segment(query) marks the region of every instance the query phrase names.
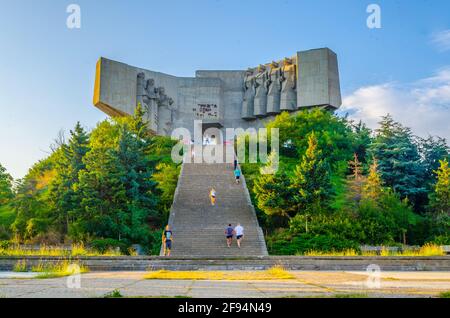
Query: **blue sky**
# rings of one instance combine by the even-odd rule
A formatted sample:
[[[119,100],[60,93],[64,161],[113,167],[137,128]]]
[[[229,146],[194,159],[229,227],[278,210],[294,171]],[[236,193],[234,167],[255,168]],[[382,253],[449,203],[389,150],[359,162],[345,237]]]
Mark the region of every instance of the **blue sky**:
[[[137,66],[180,76],[193,76],[196,69],[242,69],[291,55],[296,51],[328,46],[338,54],[342,94],[344,102],[340,112],[347,112],[375,127],[380,115],[390,111],[400,121],[409,126],[419,135],[436,134],[449,138],[450,72],[450,2],[445,0],[413,1],[359,1],[355,0],[339,1],[266,1],[218,0],[140,1],[98,0],[94,1],[70,0],[10,1],[0,0],[0,161],[15,178],[23,177],[34,162],[47,156],[49,147],[59,130],[69,131],[78,120],[88,129],[107,116],[92,106],[92,98],[95,64],[99,57],[103,56]],[[373,2],[381,6],[381,29],[368,29],[366,7]],[[68,29],[66,8],[71,2],[81,6],[81,29]]]

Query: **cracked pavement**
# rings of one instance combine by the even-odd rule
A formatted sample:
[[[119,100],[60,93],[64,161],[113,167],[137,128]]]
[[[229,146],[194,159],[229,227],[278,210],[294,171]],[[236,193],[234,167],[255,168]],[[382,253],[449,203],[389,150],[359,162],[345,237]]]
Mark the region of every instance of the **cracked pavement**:
[[[124,297],[153,297],[232,298],[298,297],[332,297],[338,295],[360,295],[368,297],[437,297],[440,292],[450,291],[450,272],[381,272],[379,283],[375,289],[368,281],[369,277],[367,272],[320,271],[292,271],[296,278],[287,280],[272,280],[260,281],[254,280],[228,281],[206,280],[150,280],[144,279],[145,272],[94,272],[81,275],[81,288],[67,288],[68,277],[43,279],[29,278],[14,278],[0,273],[0,297],[29,298],[56,298],[103,297],[114,290],[119,290]]]

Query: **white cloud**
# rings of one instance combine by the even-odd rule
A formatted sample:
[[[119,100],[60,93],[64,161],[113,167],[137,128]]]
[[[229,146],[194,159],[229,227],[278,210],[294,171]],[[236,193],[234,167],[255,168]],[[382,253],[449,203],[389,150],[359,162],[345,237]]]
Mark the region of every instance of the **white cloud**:
[[[450,28],[449,30],[445,30],[433,33],[431,41],[438,49],[438,50],[442,52],[450,50]]]
[[[360,119],[372,128],[377,128],[381,117],[389,113],[393,116],[395,120],[400,122],[404,125],[412,128],[413,132],[417,135],[425,137],[430,134],[445,137],[449,142],[450,138],[450,67],[442,69],[432,76],[412,83],[403,84],[392,82],[376,85],[361,87],[349,95],[343,98],[343,104],[339,111],[342,114],[349,113],[349,117],[358,120]]]

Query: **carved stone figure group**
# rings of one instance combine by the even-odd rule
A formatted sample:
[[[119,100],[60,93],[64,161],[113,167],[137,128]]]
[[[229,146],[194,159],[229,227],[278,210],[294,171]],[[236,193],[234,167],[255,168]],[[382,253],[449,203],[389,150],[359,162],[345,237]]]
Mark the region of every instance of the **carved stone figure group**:
[[[281,111],[291,111],[296,110],[297,101],[296,86],[296,66],[291,59],[285,59],[281,62],[273,62],[269,65],[261,65],[254,69],[247,70],[244,79],[244,95],[242,109],[242,119],[251,119],[279,113]]]
[[[173,99],[166,95],[164,87],[155,87],[155,81],[151,78],[146,80],[144,72],[137,75],[137,94],[136,103],[140,105],[145,109],[150,128],[157,133],[159,129],[166,129],[173,123],[173,111],[171,107],[173,103]],[[162,123],[163,127],[159,127],[158,122],[160,118],[164,120]]]

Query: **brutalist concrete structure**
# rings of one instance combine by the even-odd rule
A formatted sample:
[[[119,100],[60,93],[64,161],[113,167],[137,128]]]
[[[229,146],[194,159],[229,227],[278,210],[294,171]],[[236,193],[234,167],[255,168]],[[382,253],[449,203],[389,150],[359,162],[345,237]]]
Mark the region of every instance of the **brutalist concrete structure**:
[[[174,128],[185,127],[193,134],[195,122],[203,130],[212,127],[220,129],[235,128],[263,127],[265,122],[283,111],[294,112],[305,108],[318,107],[337,109],[341,104],[341,99],[337,55],[329,48],[323,48],[298,52],[293,56],[244,70],[198,70],[194,77],[179,77],[135,67],[101,57],[97,63],[94,93],[94,105],[111,116],[124,116],[132,113],[139,102],[147,111],[147,117],[151,130],[158,135],[170,135]]]

